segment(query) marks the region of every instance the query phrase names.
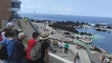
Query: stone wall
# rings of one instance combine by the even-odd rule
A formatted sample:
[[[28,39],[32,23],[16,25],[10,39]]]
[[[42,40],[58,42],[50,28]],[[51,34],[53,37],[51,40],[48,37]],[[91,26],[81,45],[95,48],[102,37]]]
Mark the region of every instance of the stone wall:
[[[8,20],[10,18],[11,12],[11,8],[10,10],[11,6],[11,0],[0,0],[0,30],[2,27],[2,20]]]

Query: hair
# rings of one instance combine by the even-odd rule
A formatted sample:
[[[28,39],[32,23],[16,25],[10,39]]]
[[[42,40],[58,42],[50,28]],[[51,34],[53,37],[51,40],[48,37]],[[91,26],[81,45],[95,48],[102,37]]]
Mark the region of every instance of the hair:
[[[39,36],[39,33],[37,32],[33,32],[32,35],[33,38],[35,38]]]
[[[21,37],[25,36],[25,33],[21,32],[18,34],[18,38],[23,38]]]
[[[2,31],[0,31],[0,33],[1,35]]]
[[[6,38],[7,37],[8,37],[10,33],[11,29],[7,28],[3,29],[1,33],[4,32],[6,33],[4,34]]]
[[[6,32],[7,37],[8,36],[12,36],[10,37],[15,36],[16,36],[16,32],[12,30],[8,32]],[[8,34],[8,35],[7,36],[7,34]]]

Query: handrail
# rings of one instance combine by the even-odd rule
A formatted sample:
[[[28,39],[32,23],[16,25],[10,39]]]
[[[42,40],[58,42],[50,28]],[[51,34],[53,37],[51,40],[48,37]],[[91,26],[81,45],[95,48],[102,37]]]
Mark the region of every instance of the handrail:
[[[31,22],[31,20],[27,18],[29,20],[27,20],[29,23],[33,28],[33,29],[41,35],[41,32],[35,28],[35,27]]]

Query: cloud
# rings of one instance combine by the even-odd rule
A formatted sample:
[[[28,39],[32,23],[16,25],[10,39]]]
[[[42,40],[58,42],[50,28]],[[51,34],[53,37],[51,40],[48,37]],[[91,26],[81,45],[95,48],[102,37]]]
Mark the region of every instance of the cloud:
[[[29,9],[35,9],[35,6],[33,5],[28,5],[24,8]]]
[[[53,5],[51,6],[39,4],[35,4],[34,1],[32,5],[28,5],[28,2],[27,5],[23,4],[22,7],[21,12],[25,12],[30,13],[28,12],[33,13],[35,12],[33,11],[35,11],[39,13],[50,13],[54,14],[52,13],[56,14],[60,14],[64,13],[62,14],[66,13],[67,14],[76,12],[77,10],[69,6],[57,6]],[[32,3],[32,2],[31,1],[31,3]]]

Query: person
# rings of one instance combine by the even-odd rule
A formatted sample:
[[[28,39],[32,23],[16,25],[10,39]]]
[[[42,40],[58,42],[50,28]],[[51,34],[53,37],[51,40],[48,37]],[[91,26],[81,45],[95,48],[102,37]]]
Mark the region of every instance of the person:
[[[58,43],[59,51],[62,52],[62,45],[61,41],[58,41]]]
[[[110,60],[107,55],[104,60],[104,63],[110,63]]]
[[[74,58],[74,63],[81,63],[80,60],[80,58],[78,52],[77,52]]]
[[[56,49],[53,44],[53,39],[50,39],[50,50],[54,53],[56,53]]]
[[[12,61],[12,56],[14,45],[16,41],[15,35],[17,34],[13,31],[8,32],[8,35],[9,33],[8,37],[0,42],[0,45],[4,45],[2,44],[7,45],[6,48],[7,48],[7,52],[8,58],[5,58],[5,59],[4,63],[14,63],[13,59]]]
[[[7,38],[9,33],[12,29],[10,28],[6,28],[1,32],[1,36],[2,40],[5,40]]]
[[[12,22],[12,18],[11,17],[6,25],[6,28],[14,28],[15,25],[13,21]]]
[[[64,46],[65,50],[64,49],[64,53],[68,53],[69,43],[65,41],[66,42]]]
[[[27,18],[24,18],[25,24],[27,24]]]
[[[0,43],[2,40],[1,32],[2,33],[0,30]]]
[[[93,45],[90,49],[93,51],[96,51],[102,53],[104,52],[99,48],[95,46],[97,45]]]
[[[56,51],[55,50],[55,54],[57,52],[58,44],[58,40],[56,39],[53,40],[53,45]]]
[[[101,62],[103,63],[105,58],[105,55],[103,55],[101,59]]]
[[[40,38],[40,42],[41,42],[41,56],[40,59],[37,60],[37,63],[49,63],[49,54],[48,54],[48,49],[50,45],[49,45],[50,40],[49,40],[50,39],[49,33],[43,33]],[[44,58],[46,59],[44,60]],[[45,61],[46,60],[46,61]]]
[[[32,38],[28,40],[28,46],[26,55],[27,61],[27,63],[34,63],[36,62],[32,60],[30,56],[31,49],[34,47],[37,42],[36,39],[38,38],[39,34],[40,33],[34,32],[32,34]]]
[[[22,41],[23,40],[25,39],[25,33],[21,32],[18,34],[17,42],[16,40],[13,50],[12,57],[12,61],[13,59],[15,63],[25,63],[25,55],[26,51]],[[24,61],[23,62],[23,60],[24,60]]]
[[[112,55],[110,58],[110,63],[112,63]]]

